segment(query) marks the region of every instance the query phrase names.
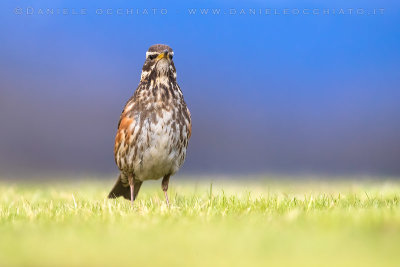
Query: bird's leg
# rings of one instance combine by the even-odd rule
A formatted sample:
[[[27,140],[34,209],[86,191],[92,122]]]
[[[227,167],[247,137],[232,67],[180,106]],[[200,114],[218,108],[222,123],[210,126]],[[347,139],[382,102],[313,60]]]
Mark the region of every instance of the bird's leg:
[[[133,205],[134,201],[134,181],[133,176],[130,175],[128,178],[129,183],[130,187],[131,201],[131,205]]]
[[[167,193],[169,181],[170,175],[166,175],[166,177],[165,175],[162,181],[162,189],[164,192],[165,197],[168,208],[169,206],[169,201]]]

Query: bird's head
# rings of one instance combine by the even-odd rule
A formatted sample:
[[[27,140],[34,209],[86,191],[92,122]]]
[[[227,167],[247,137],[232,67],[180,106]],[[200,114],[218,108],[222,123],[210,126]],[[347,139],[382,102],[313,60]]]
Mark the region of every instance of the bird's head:
[[[163,78],[167,78],[175,80],[176,78],[176,70],[173,62],[173,58],[174,52],[169,46],[161,44],[157,44],[150,47],[146,53],[146,59],[142,69],[141,81],[148,81],[152,79],[157,79],[158,77]]]

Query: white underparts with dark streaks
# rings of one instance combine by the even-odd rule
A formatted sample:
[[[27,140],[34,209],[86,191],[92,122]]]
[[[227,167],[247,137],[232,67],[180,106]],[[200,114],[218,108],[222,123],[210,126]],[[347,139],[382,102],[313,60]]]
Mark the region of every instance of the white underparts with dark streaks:
[[[116,156],[121,157],[121,166],[119,166],[122,170],[126,169],[133,172],[136,180],[145,181],[145,180],[158,179],[168,174],[172,175],[177,172],[183,163],[186,153],[187,140],[189,139],[187,126],[189,123],[186,119],[184,124],[177,123],[174,118],[179,111],[178,107],[182,105],[179,98],[180,88],[174,88],[173,92],[178,95],[169,98],[170,103],[162,103],[161,89],[156,89],[156,93],[154,101],[149,101],[144,108],[150,112],[137,113],[132,122],[128,127],[128,132],[131,136],[125,136],[125,140],[129,144],[125,155],[123,154],[124,146],[120,146]],[[153,86],[159,88],[162,86],[168,86],[168,80],[163,77],[158,77],[155,83],[150,83],[148,90],[153,90]],[[134,105],[128,103],[126,109],[131,109]],[[146,114],[146,117],[141,117],[142,114]]]

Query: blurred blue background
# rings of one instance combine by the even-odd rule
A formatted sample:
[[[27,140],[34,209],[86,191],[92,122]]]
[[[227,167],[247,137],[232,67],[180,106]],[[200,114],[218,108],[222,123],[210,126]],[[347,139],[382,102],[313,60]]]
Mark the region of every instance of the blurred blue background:
[[[395,1],[244,1],[199,1],[190,3],[169,1],[53,1],[2,1],[0,8],[0,173],[75,172],[112,173],[117,171],[113,157],[114,137],[120,113],[126,101],[133,93],[138,83],[147,48],[154,43],[166,43],[174,49],[179,83],[192,114],[193,132],[183,173],[314,173],[396,175],[400,173],[400,4]],[[251,15],[246,11],[251,8],[275,8],[282,13],[283,8],[296,9],[315,8],[346,9],[347,14],[312,15]],[[218,8],[228,14],[214,15],[188,14],[189,8]],[[375,15],[349,15],[347,8],[362,8],[369,13],[375,8],[384,8],[384,13]],[[65,8],[68,14],[41,15],[39,10]],[[139,9],[139,14],[146,8],[150,15],[126,15],[126,8]],[[229,15],[233,8],[238,14],[243,7],[247,14]],[[75,15],[70,13],[79,13],[85,7],[86,15]],[[122,9],[123,15],[115,14],[118,8]],[[95,14],[99,8],[103,10],[103,15]],[[165,16],[161,14],[162,7],[168,12]],[[107,9],[111,9],[112,15],[105,14]],[[157,8],[155,16],[151,8]]]

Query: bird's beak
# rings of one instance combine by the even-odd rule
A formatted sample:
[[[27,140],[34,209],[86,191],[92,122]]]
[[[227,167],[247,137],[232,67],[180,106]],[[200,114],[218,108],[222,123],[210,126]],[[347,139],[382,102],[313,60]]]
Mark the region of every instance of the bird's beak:
[[[168,52],[166,49],[164,52],[159,54],[156,59],[158,60],[156,61],[158,61],[164,58],[168,59]]]

